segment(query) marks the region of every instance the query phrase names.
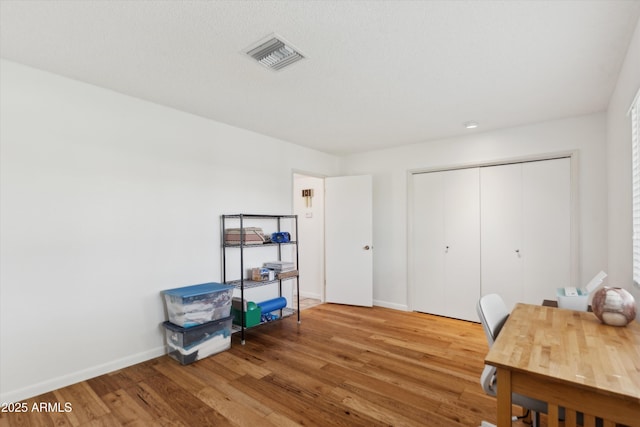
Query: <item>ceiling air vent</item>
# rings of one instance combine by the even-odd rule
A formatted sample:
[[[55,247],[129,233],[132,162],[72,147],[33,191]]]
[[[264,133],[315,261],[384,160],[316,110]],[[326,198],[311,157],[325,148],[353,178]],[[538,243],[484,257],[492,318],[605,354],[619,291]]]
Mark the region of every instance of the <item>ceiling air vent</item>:
[[[275,37],[273,37],[256,47],[245,52],[265,67],[275,70],[279,70],[292,64],[304,58],[305,57],[289,44]]]

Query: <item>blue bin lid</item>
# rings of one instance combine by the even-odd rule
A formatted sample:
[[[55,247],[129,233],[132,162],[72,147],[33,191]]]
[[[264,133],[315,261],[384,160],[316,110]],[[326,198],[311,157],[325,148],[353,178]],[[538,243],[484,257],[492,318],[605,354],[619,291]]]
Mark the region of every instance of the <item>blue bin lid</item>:
[[[163,294],[186,298],[192,297],[215,292],[222,291],[234,288],[234,285],[227,285],[215,282],[206,283],[177,288],[162,291]]]

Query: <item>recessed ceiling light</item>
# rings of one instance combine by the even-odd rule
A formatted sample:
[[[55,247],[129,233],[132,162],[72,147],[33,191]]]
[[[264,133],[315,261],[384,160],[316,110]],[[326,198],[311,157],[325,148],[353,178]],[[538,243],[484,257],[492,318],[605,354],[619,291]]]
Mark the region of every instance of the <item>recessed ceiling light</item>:
[[[300,52],[289,43],[283,40],[278,36],[273,35],[263,42],[259,42],[257,46],[246,51],[246,53],[257,61],[262,65],[273,70],[279,70],[304,58]]]
[[[474,129],[478,127],[479,126],[477,122],[473,121],[469,121],[467,122],[466,122],[462,125],[467,129]]]

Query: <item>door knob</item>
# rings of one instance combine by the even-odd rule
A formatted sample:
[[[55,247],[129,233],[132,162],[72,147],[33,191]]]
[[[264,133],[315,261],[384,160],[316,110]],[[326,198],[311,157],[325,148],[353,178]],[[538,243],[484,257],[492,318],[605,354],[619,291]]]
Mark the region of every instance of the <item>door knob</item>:
[[[367,245],[362,248],[365,250],[370,250],[370,246],[368,245]]]

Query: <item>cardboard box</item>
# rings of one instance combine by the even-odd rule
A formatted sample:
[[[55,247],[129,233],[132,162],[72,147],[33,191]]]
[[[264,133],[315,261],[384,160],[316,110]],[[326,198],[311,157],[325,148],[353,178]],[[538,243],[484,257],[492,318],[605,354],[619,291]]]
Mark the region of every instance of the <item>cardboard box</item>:
[[[275,279],[274,271],[264,267],[261,267],[257,268],[253,268],[252,271],[252,276],[251,276],[253,281],[271,281]]]
[[[298,270],[289,270],[291,271],[282,272],[278,273],[277,276],[278,279],[283,279],[287,278],[294,277],[298,276]]]
[[[224,236],[225,244],[230,245],[240,245],[241,237],[243,245],[262,245],[267,240],[261,228],[257,227],[246,227],[242,229],[234,228],[226,229]]]

